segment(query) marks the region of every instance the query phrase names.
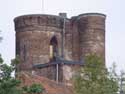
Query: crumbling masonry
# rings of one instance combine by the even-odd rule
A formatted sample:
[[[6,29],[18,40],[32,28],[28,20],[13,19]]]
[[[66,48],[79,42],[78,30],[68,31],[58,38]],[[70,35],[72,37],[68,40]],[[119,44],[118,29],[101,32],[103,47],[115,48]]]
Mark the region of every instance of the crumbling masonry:
[[[58,80],[59,82],[63,82],[68,83],[76,70],[83,64],[84,58],[87,54],[94,53],[102,57],[104,62],[105,62],[105,20],[106,16],[104,14],[96,13],[88,13],[73,17],[70,19],[67,18],[65,13],[60,13],[60,15],[59,16],[51,15],[40,15],[42,14],[28,15],[20,16],[14,19],[15,24],[16,36],[16,54],[20,56],[21,62],[17,67],[19,72],[20,71],[26,71],[35,75],[38,75],[46,77],[53,80]]]

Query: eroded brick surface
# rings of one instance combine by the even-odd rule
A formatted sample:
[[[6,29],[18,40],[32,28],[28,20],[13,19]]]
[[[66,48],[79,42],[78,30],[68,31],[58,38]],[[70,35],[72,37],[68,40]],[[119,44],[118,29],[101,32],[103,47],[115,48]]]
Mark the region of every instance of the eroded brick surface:
[[[65,18],[65,25],[64,23],[64,19],[59,16],[47,15],[27,15],[18,17],[13,21],[15,21],[16,39],[16,54],[20,56],[21,62],[18,66],[17,65],[19,71],[29,71],[31,74],[33,70],[35,74],[46,77],[50,79],[55,80],[56,78],[56,66],[50,66],[40,69],[33,69],[33,64],[37,64],[40,63],[44,64],[47,63],[51,63],[50,54],[50,42],[54,35],[56,37],[57,43],[58,56],[62,57],[62,40],[64,44],[63,46],[64,52],[64,59],[67,60],[78,61],[84,59],[84,57],[88,54],[92,53],[96,53],[97,55],[102,57],[104,62],[105,62],[105,15],[101,14],[93,13],[89,13],[91,14],[84,14],[77,16],[73,17],[70,19]],[[62,82],[70,82],[70,79],[75,71],[81,66],[71,65],[62,65],[60,66],[59,67],[59,81]]]

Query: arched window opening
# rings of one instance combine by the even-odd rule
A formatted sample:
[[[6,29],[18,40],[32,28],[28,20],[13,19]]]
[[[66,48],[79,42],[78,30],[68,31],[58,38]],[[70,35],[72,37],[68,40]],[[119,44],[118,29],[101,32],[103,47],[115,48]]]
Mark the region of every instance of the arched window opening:
[[[58,55],[58,44],[56,36],[53,36],[50,41],[50,58],[51,60],[55,60]]]

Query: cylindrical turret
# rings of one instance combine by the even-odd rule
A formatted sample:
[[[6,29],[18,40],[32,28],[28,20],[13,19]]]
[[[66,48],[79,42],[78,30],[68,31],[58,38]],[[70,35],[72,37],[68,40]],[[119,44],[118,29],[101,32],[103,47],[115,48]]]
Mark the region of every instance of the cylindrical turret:
[[[106,16],[104,14],[96,13],[86,13],[88,14],[83,14],[78,16],[77,21],[78,19],[78,29],[80,37],[80,53],[81,51],[80,56],[82,60],[87,54],[91,54],[93,53],[101,57],[102,57],[102,58],[104,61],[105,63],[105,20]]]
[[[28,70],[32,69],[32,65],[36,63],[48,63],[50,59],[50,54],[52,54],[51,50],[52,46],[56,48],[52,48],[55,50],[53,51],[57,51],[57,47],[59,48],[58,50],[58,54],[60,54],[61,42],[61,35],[63,20],[62,18],[58,16],[48,15],[23,15],[25,16],[20,16],[14,19],[15,24],[16,36],[16,54],[19,55],[19,56],[21,60],[21,64],[20,64],[18,69],[21,70]],[[55,54],[54,52],[53,54]]]

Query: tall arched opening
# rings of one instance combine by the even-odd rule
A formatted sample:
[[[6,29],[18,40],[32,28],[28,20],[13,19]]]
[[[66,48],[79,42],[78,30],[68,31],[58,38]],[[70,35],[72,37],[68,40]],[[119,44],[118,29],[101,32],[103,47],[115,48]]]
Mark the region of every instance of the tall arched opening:
[[[58,42],[56,36],[53,36],[50,41],[50,58],[52,61],[56,60],[56,58],[58,55]]]

